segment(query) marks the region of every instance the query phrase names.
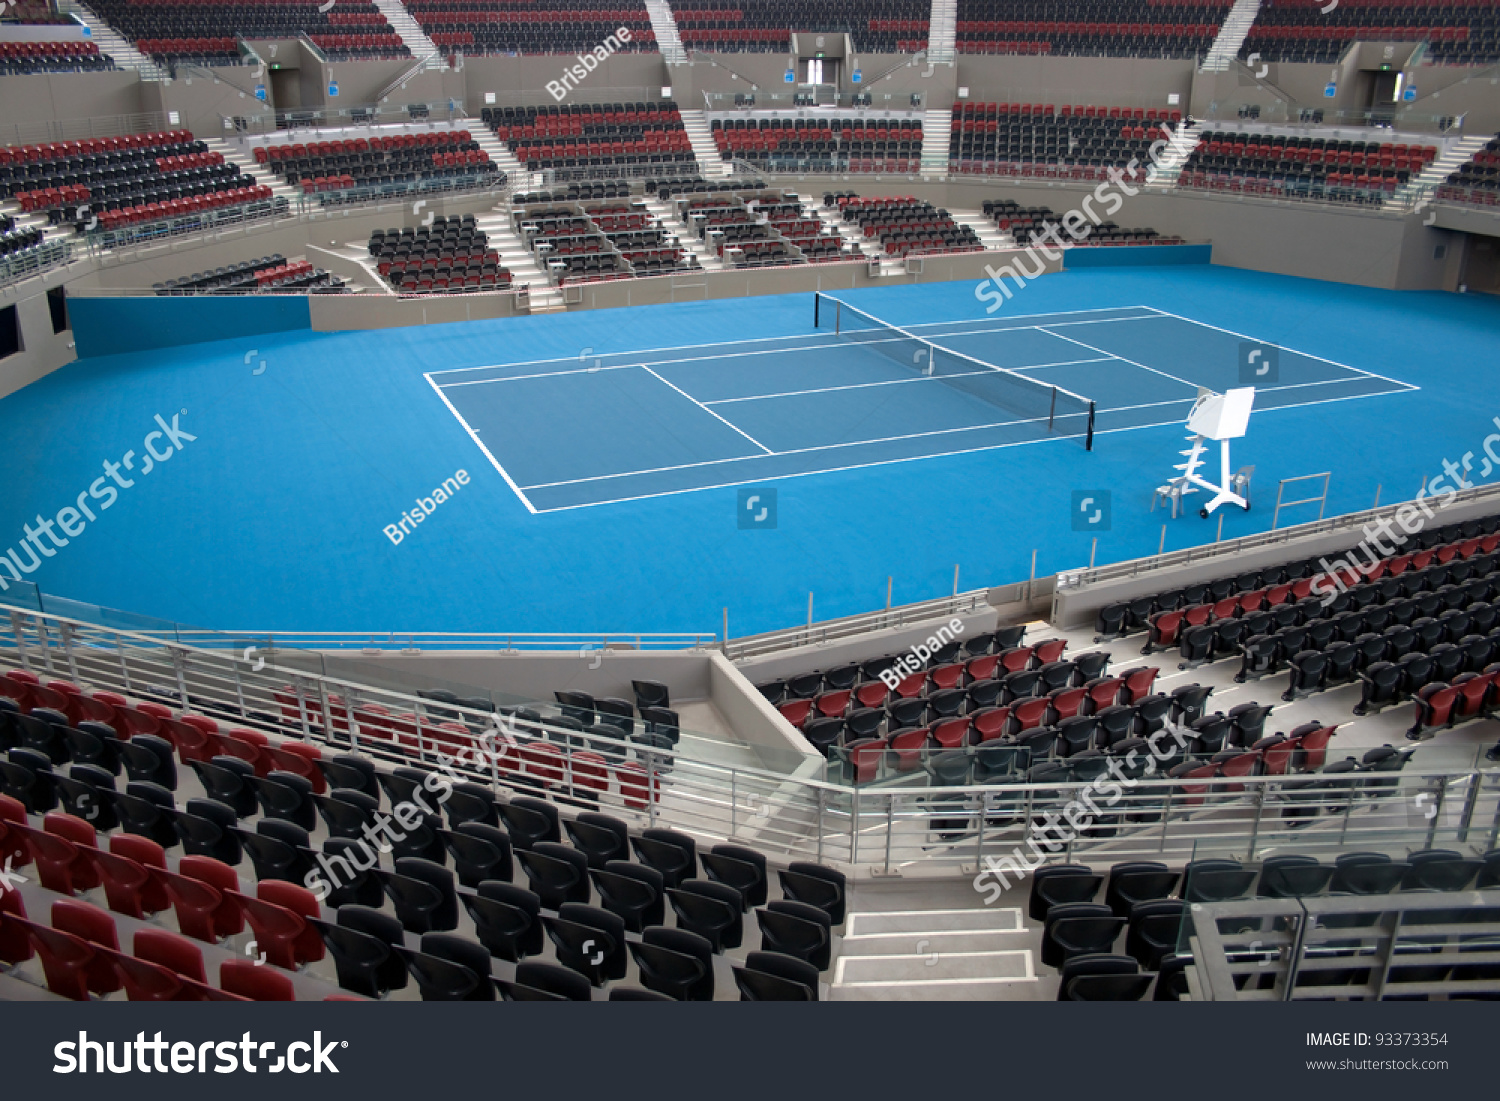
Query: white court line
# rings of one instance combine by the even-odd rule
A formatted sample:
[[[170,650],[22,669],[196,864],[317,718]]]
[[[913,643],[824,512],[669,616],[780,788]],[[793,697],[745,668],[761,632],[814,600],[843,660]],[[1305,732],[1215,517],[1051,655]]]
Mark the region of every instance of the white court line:
[[[659,375],[648,367],[641,367],[661,382],[730,428],[769,455],[778,454],[771,449],[766,447],[753,437],[705,405]]]
[[[1272,346],[1306,358],[1316,360],[1370,377],[1377,378],[1412,391],[1420,390],[1420,387],[1373,372],[1358,368],[1282,345],[1274,344]],[[1154,310],[1159,314],[1257,343],[1269,343],[1247,335],[1151,307],[1143,307]]]
[[[1114,358],[1146,371],[1156,374],[1189,387],[1196,393],[1199,388],[1198,384],[1192,383],[1173,375],[1122,356],[1114,355],[1096,347],[1062,334],[1050,333],[1054,336],[1107,356]],[[1039,325],[1038,330],[1051,333],[1049,329]]]
[[[536,515],[538,511],[479,437],[476,431],[469,425],[443,393],[441,389],[429,375],[423,375],[449,410],[518,497],[532,515]]]
[[[1011,328],[1022,329],[1036,327],[1031,325],[994,327],[997,322],[1040,317],[1066,317],[1081,313],[1135,310],[1151,310],[1158,314],[1163,312],[1149,306],[1136,305],[1120,307],[1106,307],[1013,316],[1006,318],[966,319],[912,324],[900,327],[909,329],[972,325],[989,327],[941,335],[976,335],[986,332],[1007,331]],[[734,340],[649,348],[597,354],[594,358],[635,356],[649,353],[719,347],[775,341],[805,339],[808,334],[795,334],[783,336],[756,337]],[[548,358],[434,371],[430,375],[497,369],[543,363],[572,362],[554,357]],[[1101,321],[1155,319],[1149,316],[1144,318],[1114,318]],[[690,362],[693,360],[674,360],[665,362]],[[1073,324],[1070,322],[1056,322],[1055,324]],[[749,351],[741,354],[757,354]],[[858,332],[875,330],[853,330]]]
[[[1062,440],[1081,439],[1083,433],[988,445],[959,450],[855,464],[839,467],[800,471],[775,476],[780,480],[869,469],[875,467],[938,459]],[[722,489],[755,484],[764,480],[758,476],[732,481],[649,493],[614,499],[582,502],[539,510],[543,513],[569,511],[584,508],[654,499],[694,492]],[[1095,436],[1161,428],[1181,428],[1181,418],[1170,421],[1108,429],[1096,429]],[[1381,394],[1359,395],[1304,403],[1265,411],[1272,412],[1340,401],[1376,398],[1401,391],[1387,391]],[[596,480],[607,480],[618,475],[605,475]],[[1162,404],[1182,404],[1181,400]]]
[[[906,434],[784,450],[770,454],[780,457],[913,439],[936,435],[947,435],[1041,422],[1044,418],[1038,417]],[[715,466],[746,461],[755,456],[737,456],[720,459],[619,472],[547,483],[538,483],[525,486],[529,490],[579,484],[711,466]],[[1179,398],[1096,410],[1096,418],[1107,413],[1126,412],[1192,403],[1196,398]],[[1352,379],[1335,379],[1266,389],[1287,390],[1332,383],[1356,381]],[[1181,421],[1110,429],[1096,429],[1096,435],[1106,432],[1112,433],[1181,423]],[[963,454],[971,451],[1045,441],[1035,440],[992,445],[985,448],[970,449],[949,454]],[[1082,438],[1084,432],[1066,436],[1050,436],[1045,439],[1067,439]],[[1353,395],[1349,398],[1324,400],[1349,400],[1380,395]],[[1321,404],[1321,401],[1274,408],[1299,408],[1303,405]],[[907,460],[886,460],[872,465],[882,465],[886,463]],[[915,381],[937,381],[934,379],[920,379]],[[872,825],[871,830],[884,828]],[[841,469],[859,469],[855,466]]]
[[[990,371],[970,371],[941,376],[920,375],[915,377],[868,383],[850,384],[805,390],[704,401],[704,405],[714,405],[835,392],[883,386],[935,381],[946,379],[989,375]],[[1016,372],[1077,364],[1110,361],[1116,357],[1110,356],[1100,359],[1088,359],[1006,368]]]

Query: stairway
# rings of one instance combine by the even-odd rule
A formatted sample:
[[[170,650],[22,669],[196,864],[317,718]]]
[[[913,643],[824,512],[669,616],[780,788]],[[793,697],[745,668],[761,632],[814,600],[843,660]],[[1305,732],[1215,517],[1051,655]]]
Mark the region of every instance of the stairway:
[[[87,35],[97,46],[101,53],[110,56],[118,67],[137,70],[142,81],[160,81],[166,79],[167,73],[148,57],[134,48],[127,39],[116,31],[102,18],[77,0],[58,0],[58,13],[72,16],[86,28]]]
[[[678,237],[680,246],[695,256],[704,270],[711,271],[724,270],[725,264],[710,245],[705,241],[699,239],[693,229],[677,218],[674,203],[662,201],[650,193],[644,196],[645,207],[661,224],[664,231]]]
[[[877,238],[864,236],[863,229],[856,223],[843,221],[838,208],[828,209],[809,201],[808,205],[814,209],[829,231],[837,234],[858,253],[863,255],[867,260],[878,261],[881,275],[897,274],[904,271],[904,261],[885,254]]]
[[[401,0],[372,0],[411,52],[413,59],[427,58],[425,69],[439,69],[447,67],[447,61],[438,51],[437,47],[411,15]]]
[[[1149,170],[1145,189],[1161,191],[1176,189],[1182,169],[1199,142],[1203,127],[1196,123],[1176,130],[1167,148],[1163,150],[1154,167]]]
[[[686,52],[673,15],[668,0],[646,0],[646,6],[651,22],[657,45],[666,64],[670,65],[681,64],[687,61]]]
[[[1200,68],[1200,72],[1227,72],[1253,26],[1260,8],[1260,0],[1236,0],[1224,21]]]
[[[728,177],[732,174],[732,166],[724,161],[712,138],[711,128],[705,110],[686,110],[678,108],[699,166],[699,170],[705,179]]]
[[[920,166],[920,172],[923,178],[943,177],[948,174],[951,137],[952,115],[951,109],[930,109],[924,111],[922,120],[923,138]]]
[[[532,175],[513,153],[505,142],[497,138],[493,130],[480,120],[473,120],[472,124],[467,127],[472,137],[489,157],[506,175],[508,184],[516,191],[527,191],[532,189]]]
[[[554,285],[537,260],[536,255],[527,248],[513,227],[509,203],[477,216],[475,225],[487,234],[490,248],[500,253],[500,264],[511,272],[513,285],[528,285],[530,289],[530,313],[535,314],[565,311],[563,290]]]
[[[932,0],[929,18],[928,43],[928,64],[953,64],[956,58],[956,38],[957,0]]]
[[[985,216],[982,211],[949,209],[949,216],[956,222],[973,230],[987,251],[992,251],[1015,248],[1015,244],[1012,236],[998,228],[993,220]]]
[[[257,163],[252,156],[243,151],[236,145],[217,137],[201,138],[212,152],[218,152],[229,162],[239,167],[241,172],[254,177],[257,184],[263,184],[271,188],[274,197],[286,198],[291,212],[297,211],[302,192],[286,182],[284,178],[273,172],[266,166]]]
[[[1450,175],[1465,164],[1492,139],[1488,136],[1468,137],[1445,143],[1438,157],[1419,174],[1400,186],[1382,206],[1382,210],[1393,211],[1419,209],[1431,201],[1432,193]]]

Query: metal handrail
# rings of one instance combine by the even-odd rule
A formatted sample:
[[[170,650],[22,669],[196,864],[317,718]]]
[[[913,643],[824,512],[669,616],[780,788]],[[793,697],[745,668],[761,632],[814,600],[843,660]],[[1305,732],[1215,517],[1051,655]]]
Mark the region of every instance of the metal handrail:
[[[1091,586],[1161,571],[1168,571],[1193,563],[1199,564],[1216,559],[1231,560],[1248,552],[1314,536],[1343,532],[1358,532],[1383,517],[1390,518],[1406,504],[1417,505],[1414,501],[1387,505],[1226,541],[1108,565],[1060,572],[1058,578],[1058,589],[1085,589]],[[1500,504],[1500,483],[1458,491],[1448,506],[1473,502],[1494,500]]]
[[[73,242],[66,240],[45,241],[35,248],[0,258],[0,287],[39,275],[54,268],[67,265],[73,261],[75,252]]]
[[[1197,779],[1142,778],[1121,789],[1118,807],[1095,785],[1099,821],[1081,824],[1065,812],[1085,805],[1088,785],[1078,781],[1016,782],[864,791],[810,777],[805,756],[763,767],[725,764],[723,747],[704,757],[686,734],[675,752],[535,720],[515,725],[483,711],[327,673],[312,664],[320,655],[224,646],[209,648],[15,608],[0,630],[0,659],[36,674],[190,707],[226,721],[249,724],[397,764],[439,764],[492,728],[507,748],[502,756],[456,766],[468,776],[499,789],[531,788],[552,777],[553,797],[571,805],[603,806],[637,822],[664,823],[710,840],[736,837],[777,856],[840,865],[850,870],[964,875],[1001,865],[1036,837],[1033,822],[1069,818],[1080,832],[1049,844],[1054,859],[1190,859],[1204,851],[1253,857],[1271,848],[1291,846],[1302,852],[1466,846],[1479,853],[1494,847],[1500,831],[1500,773],[1446,747],[1423,747],[1402,772]],[[590,750],[611,761],[634,753],[638,766],[610,765],[601,786],[562,747]],[[545,766],[528,757],[522,743],[538,736],[554,745]],[[655,798],[640,798],[647,777]]]

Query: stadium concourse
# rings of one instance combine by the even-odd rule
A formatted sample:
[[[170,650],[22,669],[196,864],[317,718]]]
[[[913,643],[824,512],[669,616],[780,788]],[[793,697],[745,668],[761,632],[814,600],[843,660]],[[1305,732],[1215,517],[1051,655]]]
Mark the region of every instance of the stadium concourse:
[[[10,453],[0,512],[0,1002],[464,1001],[1484,1002],[1500,992],[1500,421],[1483,384],[1500,326],[1500,106],[1495,5],[1237,2],[842,0],[835,4],[556,0],[246,2],[24,0],[0,18],[0,428]],[[58,1073],[88,1073],[95,1045],[57,1041]],[[355,1056],[302,1037],[319,1068]]]

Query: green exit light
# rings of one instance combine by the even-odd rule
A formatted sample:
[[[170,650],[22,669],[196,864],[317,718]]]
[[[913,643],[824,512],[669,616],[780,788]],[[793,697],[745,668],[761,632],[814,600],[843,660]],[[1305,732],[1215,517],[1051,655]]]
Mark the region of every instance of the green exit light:
[[[1381,71],[1389,71],[1393,68],[1389,63],[1383,63],[1381,66]]]
[[[269,67],[272,71],[279,70],[281,66],[277,63],[272,63]]]

